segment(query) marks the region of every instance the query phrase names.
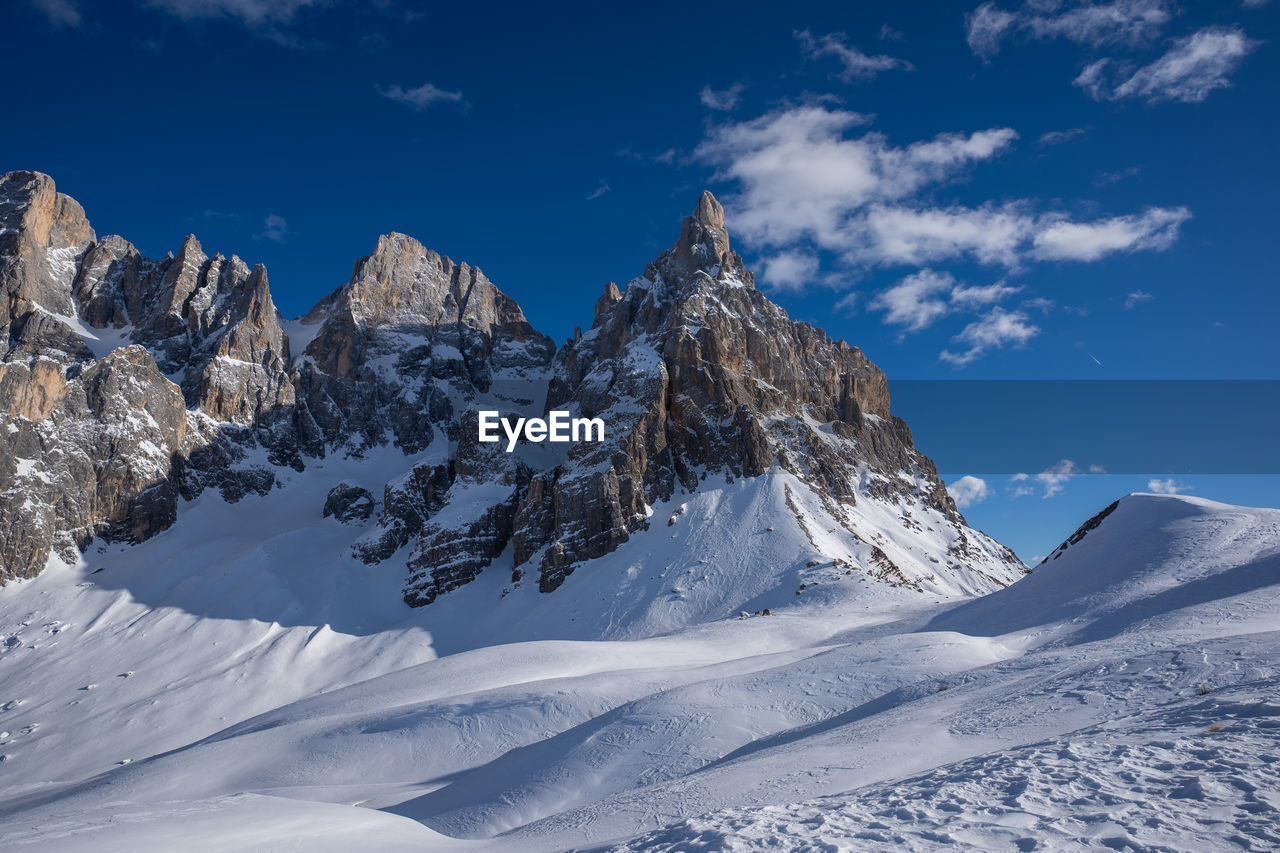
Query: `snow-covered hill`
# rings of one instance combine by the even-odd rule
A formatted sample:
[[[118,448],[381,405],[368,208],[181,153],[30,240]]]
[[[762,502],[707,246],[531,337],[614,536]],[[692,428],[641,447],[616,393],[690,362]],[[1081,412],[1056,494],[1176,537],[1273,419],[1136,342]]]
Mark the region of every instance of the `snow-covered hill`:
[[[373,486],[405,462],[399,451],[379,449],[360,461],[331,456],[271,492],[229,505],[211,491],[185,507],[173,528],[137,546],[109,546],[0,591],[0,848],[54,850],[303,850],[399,849],[551,850],[620,844],[636,849],[763,849],[777,840],[806,849],[874,849],[895,841],[922,850],[950,843],[993,849],[1079,848],[1275,849],[1279,836],[1280,511],[1238,508],[1185,497],[1130,495],[1021,582],[978,598],[991,584],[962,572],[936,573],[952,533],[904,524],[903,508],[861,499],[842,524],[787,471],[707,485],[653,507],[652,523],[610,554],[588,561],[549,596],[489,569],[450,595],[450,607],[407,608],[396,595],[403,578],[393,566],[358,562],[348,547],[365,529],[316,516],[317,498],[337,478]],[[904,576],[891,583],[875,574],[874,548]]]

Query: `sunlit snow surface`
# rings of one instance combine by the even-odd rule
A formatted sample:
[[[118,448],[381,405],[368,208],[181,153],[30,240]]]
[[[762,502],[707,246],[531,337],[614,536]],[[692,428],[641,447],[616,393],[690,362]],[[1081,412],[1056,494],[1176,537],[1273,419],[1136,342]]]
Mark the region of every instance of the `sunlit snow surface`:
[[[362,461],[329,459],[269,495],[230,506],[209,492],[185,508],[176,527],[139,547],[91,547],[82,562],[0,590],[0,848],[52,850],[554,850],[599,847],[687,850],[938,848],[950,844],[983,849],[1275,849],[1280,846],[1280,511],[1237,508],[1186,497],[1131,496],[1080,542],[1009,589],[973,599],[978,579],[945,573],[916,592],[831,564],[834,557],[860,563],[859,545],[784,473],[712,485],[654,508],[651,526],[610,556],[583,565],[551,596],[511,582],[509,562],[416,612],[401,604],[402,560],[368,567],[348,555],[362,529],[319,518],[325,488],[342,478],[375,490],[407,465],[394,451]],[[859,517],[906,573],[927,572],[943,532],[905,529],[888,508],[860,500]],[[790,484],[802,518],[785,505]]]

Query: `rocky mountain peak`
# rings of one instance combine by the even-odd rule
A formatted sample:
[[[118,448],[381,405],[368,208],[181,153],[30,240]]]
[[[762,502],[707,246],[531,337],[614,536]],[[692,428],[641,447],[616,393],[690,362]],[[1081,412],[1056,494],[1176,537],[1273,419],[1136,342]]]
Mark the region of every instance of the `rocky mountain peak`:
[[[681,490],[693,492],[708,478],[754,477],[781,470],[802,480],[854,537],[863,536],[854,507],[866,497],[927,513],[954,532],[956,553],[972,551],[1006,570],[1017,564],[1012,552],[985,544],[976,547],[931,461],[915,449],[907,425],[891,414],[886,376],[859,350],[789,316],[752,286],[753,279],[729,244],[722,205],[709,193],[702,193],[694,214],[683,220],[679,240],[616,296],[610,287],[597,302],[592,332],[567,343],[557,355],[546,408],[566,408],[604,419],[608,438],[603,444],[573,446],[561,467],[535,476],[517,515],[514,542],[518,575],[524,563],[536,568],[542,591],[556,589],[580,562],[609,553],[649,523],[650,508]]]
[[[36,306],[54,314],[69,314],[73,312],[69,289],[79,259],[96,238],[80,204],[70,197],[58,192],[52,178],[38,171],[9,172],[0,179],[0,293],[4,296],[7,310],[0,318],[12,323]]]
[[[674,246],[655,261],[654,268],[667,283],[689,283],[701,272],[714,280],[731,280],[753,287],[754,279],[744,266],[741,259],[730,247],[730,239],[725,223],[723,207],[710,191],[703,191],[693,215],[684,218],[679,238]]]
[[[36,173],[11,173],[0,182],[0,284],[9,302],[0,361],[0,578],[36,574],[53,548],[70,559],[94,537],[138,542],[176,521],[179,503],[213,486],[229,501],[276,488],[279,465],[301,470],[328,453],[354,457],[391,445],[405,454],[405,471],[386,482],[380,502],[370,489],[339,483],[325,505],[341,523],[366,524],[350,551],[365,562],[404,560],[406,602],[428,605],[503,559],[514,580],[550,593],[586,561],[610,553],[648,526],[655,507],[679,494],[746,477],[782,477],[850,535],[886,575],[924,577],[945,559],[1005,578],[1015,558],[965,525],[928,459],[915,450],[907,426],[890,413],[887,381],[861,351],[791,318],[759,291],[730,243],[723,207],[703,192],[674,245],[622,289],[610,282],[595,303],[592,328],[560,347],[531,327],[517,303],[472,265],[453,261],[403,233],[384,234],[351,275],[295,325],[283,324],[271,296],[266,268],[206,250],[189,234],[175,253],[153,262],[120,237],[95,238],[80,207]],[[604,440],[508,450],[477,438],[480,410],[529,418],[555,408],[604,421]],[[948,545],[904,574],[868,542],[875,538],[855,509],[865,499],[901,513],[908,528],[923,517]]]
[[[709,190],[704,190],[700,196],[694,217],[704,228],[724,230],[724,211],[722,205]]]

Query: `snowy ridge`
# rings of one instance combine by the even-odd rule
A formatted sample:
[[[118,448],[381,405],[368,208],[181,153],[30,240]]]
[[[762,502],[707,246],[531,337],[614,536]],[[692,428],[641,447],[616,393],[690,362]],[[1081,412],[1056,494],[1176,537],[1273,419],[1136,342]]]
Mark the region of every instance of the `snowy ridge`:
[[[796,496],[804,528],[788,505],[789,474],[746,479],[654,507],[652,527],[568,579],[554,596],[513,588],[497,570],[450,594],[455,606],[411,611],[379,593],[399,578],[345,557],[339,544],[360,532],[302,511],[310,471],[258,502],[278,502],[276,536],[248,549],[215,535],[219,516],[241,509],[205,495],[173,529],[138,547],[93,554],[91,564],[55,570],[0,591],[0,630],[19,639],[2,651],[0,844],[9,849],[86,850],[103,843],[163,850],[165,838],[183,837],[188,849],[265,849],[287,839],[308,849],[339,849],[357,826],[389,849],[558,850],[636,837],[627,849],[762,850],[784,831],[797,846],[873,849],[892,842],[923,851],[947,843],[1024,850],[1027,843],[1169,845],[1183,833],[1203,846],[1274,847],[1277,809],[1274,763],[1280,647],[1280,513],[1176,497],[1132,496],[1062,556],[1008,589],[960,602],[971,580],[959,574],[947,589],[885,584],[856,567],[864,545],[822,515],[821,502]],[[358,465],[332,459],[327,474],[374,482],[395,459],[375,456]],[[912,555],[865,516],[866,536],[908,572]],[[202,836],[180,835],[186,820],[197,820]],[[222,570],[192,572],[187,557]]]

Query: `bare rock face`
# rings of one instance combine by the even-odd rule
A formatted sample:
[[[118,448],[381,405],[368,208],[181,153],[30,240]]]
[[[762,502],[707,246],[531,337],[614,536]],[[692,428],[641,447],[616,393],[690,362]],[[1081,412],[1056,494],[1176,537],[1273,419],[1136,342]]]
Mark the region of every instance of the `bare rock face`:
[[[453,466],[448,464],[419,463],[399,478],[387,483],[384,489],[383,509],[376,532],[353,545],[354,556],[367,563],[377,563],[386,560],[417,537],[428,519],[442,508],[454,476]]]
[[[92,537],[138,542],[174,523],[178,496],[193,497],[206,487],[216,485],[229,498],[270,489],[276,478],[269,470],[242,464],[248,446],[263,445],[277,464],[301,465],[288,346],[261,267],[251,271],[237,258],[207,257],[194,237],[188,237],[177,254],[155,262],[141,257],[130,243],[114,235],[98,241],[79,204],[57,191],[48,175],[17,171],[0,178],[0,289],[6,300],[0,312],[0,450],[8,451],[0,472],[0,581],[39,573],[52,549],[68,560]]]
[[[438,512],[424,522],[408,562],[409,575],[404,591],[405,601],[414,606],[428,604],[442,594],[469,582],[502,553],[511,539],[517,506],[529,482],[531,471],[516,457],[506,452],[496,443],[483,443],[478,440],[477,415],[476,410],[468,410],[462,417],[457,453],[453,467],[454,476]]]
[[[789,316],[759,292],[730,244],[720,203],[704,192],[693,215],[684,219],[679,240],[620,294],[611,284],[598,302],[592,331],[560,349],[546,408],[565,408],[606,421],[607,443],[576,445],[561,468],[538,475],[520,508],[514,533],[516,562],[535,565],[541,590],[552,591],[582,561],[608,553],[646,523],[647,507],[681,489],[693,491],[704,478],[755,477],[776,465],[806,480],[840,518],[839,503],[854,504],[861,488],[885,498],[911,489],[958,527],[964,524],[930,460],[915,450],[906,424],[891,414],[886,376],[857,349]]]
[[[53,182],[48,176],[32,172],[12,172],[0,179],[0,291],[5,299],[9,324],[33,308],[65,316],[73,313],[69,287],[80,259],[96,238],[79,203],[57,192]]]
[[[339,521],[345,523],[368,521],[376,507],[376,503],[371,493],[366,489],[344,481],[331,489],[327,496],[323,509],[323,517],[334,517]]]
[[[351,280],[319,303],[302,322],[320,327],[298,363],[295,380],[314,423],[329,445],[359,450],[390,441],[410,454],[427,447],[434,437],[432,422],[451,430],[450,439],[457,440],[454,402],[489,390],[496,374],[513,371],[545,371],[554,354],[554,343],[531,328],[517,304],[496,288],[479,269],[444,258],[406,235],[392,234],[380,238],[373,254],[357,262]]]
[[[161,370],[180,384],[187,403],[215,420],[260,430],[262,441],[285,463],[297,459],[296,437],[288,434],[293,420],[294,390],[288,370],[289,346],[269,291],[265,267],[250,268],[236,256],[206,255],[195,236],[189,234],[176,255],[155,263],[140,257],[133,245],[112,236],[88,250],[73,288],[80,316],[90,327],[126,332],[128,339],[144,345],[155,354]]]
[[[174,458],[187,435],[187,415],[180,390],[161,374],[149,352],[137,345],[114,351],[69,381],[51,379],[61,371],[46,362],[35,363],[30,385],[49,380],[58,391],[39,400],[42,408],[20,407],[13,396],[3,395],[5,422],[0,432],[0,516],[6,523],[0,534],[0,557],[9,577],[31,577],[42,569],[51,549],[72,560],[78,546],[97,536],[116,541],[139,542],[170,526],[176,518],[178,490],[173,475]],[[23,371],[25,365],[5,364],[6,376]],[[24,412],[45,417],[31,419]]]

